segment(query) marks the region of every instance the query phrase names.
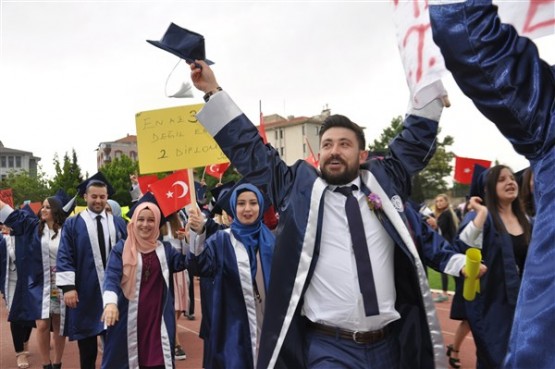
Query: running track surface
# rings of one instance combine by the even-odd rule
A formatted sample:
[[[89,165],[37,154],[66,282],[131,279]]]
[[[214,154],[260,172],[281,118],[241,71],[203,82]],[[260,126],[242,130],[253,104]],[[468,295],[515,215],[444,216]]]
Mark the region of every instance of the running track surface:
[[[195,278],[195,293],[196,303],[195,307],[196,319],[191,321],[182,316],[177,322],[179,338],[187,354],[187,360],[176,361],[176,369],[197,369],[202,368],[202,362],[203,342],[198,336],[200,324],[200,306],[198,280]],[[0,368],[5,369],[17,368],[15,355],[12,343],[6,308],[2,300],[0,308]],[[459,322],[449,319],[449,314],[451,303],[451,297],[448,302],[436,303],[436,307],[446,345],[453,342],[454,333]],[[475,368],[475,355],[474,342],[470,333],[464,340],[460,353],[462,369]],[[63,363],[63,369],[79,369],[78,349],[76,341],[67,341],[65,349]],[[39,356],[37,343],[33,333],[30,340],[29,349],[31,355],[29,356],[30,368],[42,368],[42,364]],[[101,353],[97,359],[97,368],[100,368]]]

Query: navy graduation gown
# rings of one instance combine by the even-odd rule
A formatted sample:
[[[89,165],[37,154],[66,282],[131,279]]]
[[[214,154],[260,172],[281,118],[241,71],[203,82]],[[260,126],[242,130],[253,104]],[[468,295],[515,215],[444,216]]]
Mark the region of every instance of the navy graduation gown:
[[[499,232],[495,228],[492,216],[489,212],[483,228],[483,240],[481,250],[483,262],[489,270],[480,279],[480,292],[473,301],[464,301],[466,313],[476,345],[478,360],[478,367],[492,369],[501,368],[506,352],[520,286],[520,278],[513,250],[513,244],[510,236],[505,232]],[[475,245],[468,245],[462,241],[459,235],[456,239],[455,244],[462,253]],[[460,227],[461,232],[476,216],[476,212],[469,212]]]
[[[264,145],[255,126],[238,109],[224,91],[214,95],[198,115],[199,121],[213,134],[216,141],[233,164],[248,181],[264,189],[280,214],[272,271],[268,293],[257,367],[264,368],[280,367],[301,368],[305,366],[303,342],[304,322],[300,315],[303,294],[308,285],[318,255],[321,220],[321,202],[327,186],[312,166],[301,160],[292,166],[287,166],[270,145]],[[373,160],[371,165],[362,167],[361,179],[375,193],[378,186],[385,191],[382,198],[391,199],[389,212],[384,219],[383,225],[396,244],[395,259],[395,275],[397,294],[396,306],[402,317],[396,333],[401,341],[401,361],[405,368],[423,368],[446,367],[442,338],[425,273],[419,257],[410,252],[409,244],[414,245],[404,221],[404,203],[410,193],[410,177],[425,167],[435,149],[437,121],[409,114],[405,120],[403,132],[390,144],[392,156],[382,160]],[[421,343],[415,350],[414,341]]]
[[[242,248],[241,244],[232,237],[229,230],[219,230],[206,240],[203,252],[196,256],[191,254],[192,262],[197,264],[199,275],[211,281],[211,287],[210,306],[207,307],[210,325],[205,340],[206,361],[204,364],[207,369],[224,368],[231,368],[254,369],[255,365],[256,337],[256,312],[250,265],[246,249],[239,263],[235,248]]]
[[[13,321],[31,321],[50,318],[50,285],[56,281],[50,281],[50,269],[49,250],[42,250],[41,237],[38,232],[39,224],[39,218],[17,208],[5,219],[5,224],[12,228],[15,243],[16,269],[18,277],[8,320]],[[57,236],[60,237],[61,228]]]
[[[64,336],[68,336],[69,340],[78,340],[98,335],[104,331],[104,323],[100,321],[103,310],[102,297],[102,286],[104,279],[104,269],[98,245],[96,227],[89,218],[88,214],[80,213],[65,221],[58,253],[56,279],[58,287],[71,285],[75,286],[78,294],[79,302],[76,308],[67,308],[62,299],[62,331]],[[107,214],[110,239],[112,244],[127,237],[127,223],[121,218]]]
[[[136,285],[135,298],[130,301],[125,297],[121,288],[121,281],[123,273],[122,255],[125,241],[121,240],[113,248],[108,261],[104,283],[104,296],[111,294],[118,306],[119,314],[119,321],[113,326],[107,328],[104,350],[101,367],[107,369],[117,368],[122,369],[139,367],[138,355],[138,339],[136,327],[142,270],[142,263],[138,263],[135,281]],[[163,298],[161,302],[163,306],[163,315],[161,333],[163,355],[166,369],[174,367],[174,354],[176,327],[174,304],[173,273],[187,269],[187,255],[183,255],[180,251],[176,249],[168,242],[159,241],[156,250],[156,254],[160,263],[164,282]]]

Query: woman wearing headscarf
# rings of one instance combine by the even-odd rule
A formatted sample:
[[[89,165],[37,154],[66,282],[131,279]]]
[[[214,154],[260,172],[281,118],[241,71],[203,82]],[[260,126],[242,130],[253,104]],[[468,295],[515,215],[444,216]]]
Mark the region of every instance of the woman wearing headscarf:
[[[16,248],[22,245],[25,249],[22,258],[29,269],[28,280],[21,282],[26,284],[29,292],[27,301],[22,301],[20,306],[11,306],[22,314],[18,320],[36,320],[36,333],[43,369],[61,368],[61,362],[65,346],[66,338],[60,335],[60,293],[55,283],[56,261],[63,225],[71,209],[64,209],[65,205],[70,202],[70,197],[61,189],[53,196],[45,199],[37,217],[22,209],[15,210],[0,201],[0,218],[4,223],[12,228],[14,236],[16,236]],[[50,329],[52,325],[54,333],[54,364],[50,358]],[[17,242],[17,237],[20,237],[21,242]]]
[[[268,287],[271,263],[274,246],[274,237],[270,230],[263,223],[264,202],[262,193],[252,184],[241,184],[233,190],[230,200],[230,207],[233,218],[230,228],[218,231],[204,242],[203,234],[195,235],[191,239],[196,257],[191,257],[191,262],[197,264],[199,276],[211,278],[213,282],[211,304],[208,308],[211,322],[204,348],[207,353],[205,367],[209,369],[220,368],[254,368],[256,359],[265,301],[265,292]],[[193,212],[189,219],[189,225],[194,232],[199,231],[198,212]]]
[[[170,244],[159,240],[161,213],[158,205],[144,198],[132,210],[132,217],[127,226],[128,236],[126,240],[120,240],[114,247],[110,255],[105,275],[103,299],[105,304],[102,319],[108,327],[106,335],[102,364],[102,368],[172,368],[174,364],[174,353],[176,324],[174,310],[174,300],[172,284],[172,273],[186,269],[186,256]]]

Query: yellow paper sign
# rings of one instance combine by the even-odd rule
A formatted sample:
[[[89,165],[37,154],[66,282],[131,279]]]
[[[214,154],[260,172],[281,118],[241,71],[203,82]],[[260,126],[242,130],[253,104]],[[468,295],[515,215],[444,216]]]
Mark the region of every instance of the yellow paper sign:
[[[196,115],[204,104],[191,105],[141,112],[136,114],[137,143],[138,145],[140,174],[154,173],[199,167],[209,165],[230,162],[211,136],[197,120]]]

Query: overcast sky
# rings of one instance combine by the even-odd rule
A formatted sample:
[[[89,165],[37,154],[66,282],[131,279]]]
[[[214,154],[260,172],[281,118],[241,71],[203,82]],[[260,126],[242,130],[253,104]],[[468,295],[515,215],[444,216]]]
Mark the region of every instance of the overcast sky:
[[[164,94],[165,81],[178,59],[144,41],[160,39],[171,22],[205,35],[207,57],[217,63],[213,67],[220,84],[252,120],[257,124],[260,99],[264,114],[307,116],[318,115],[326,104],[333,113],[344,114],[365,127],[367,141],[372,142],[390,123],[392,118],[405,113],[409,96],[393,28],[391,3],[386,1],[268,2],[112,1],[1,1],[0,46],[1,79],[0,84],[0,139],[6,147],[28,151],[41,158],[40,164],[49,177],[53,175],[53,160],[55,152],[61,157],[75,148],[83,172],[96,173],[96,150],[100,142],[113,141],[135,133],[135,116],[137,112],[202,102],[202,93],[195,91],[195,99],[169,99]],[[452,149],[456,155],[501,161],[518,170],[527,165],[495,128],[482,117],[449,77],[445,81],[453,106],[444,112],[441,123],[442,135],[451,135],[456,139]],[[548,36],[537,41],[542,56],[551,64],[555,64],[554,36]],[[189,77],[183,64],[180,76]]]

